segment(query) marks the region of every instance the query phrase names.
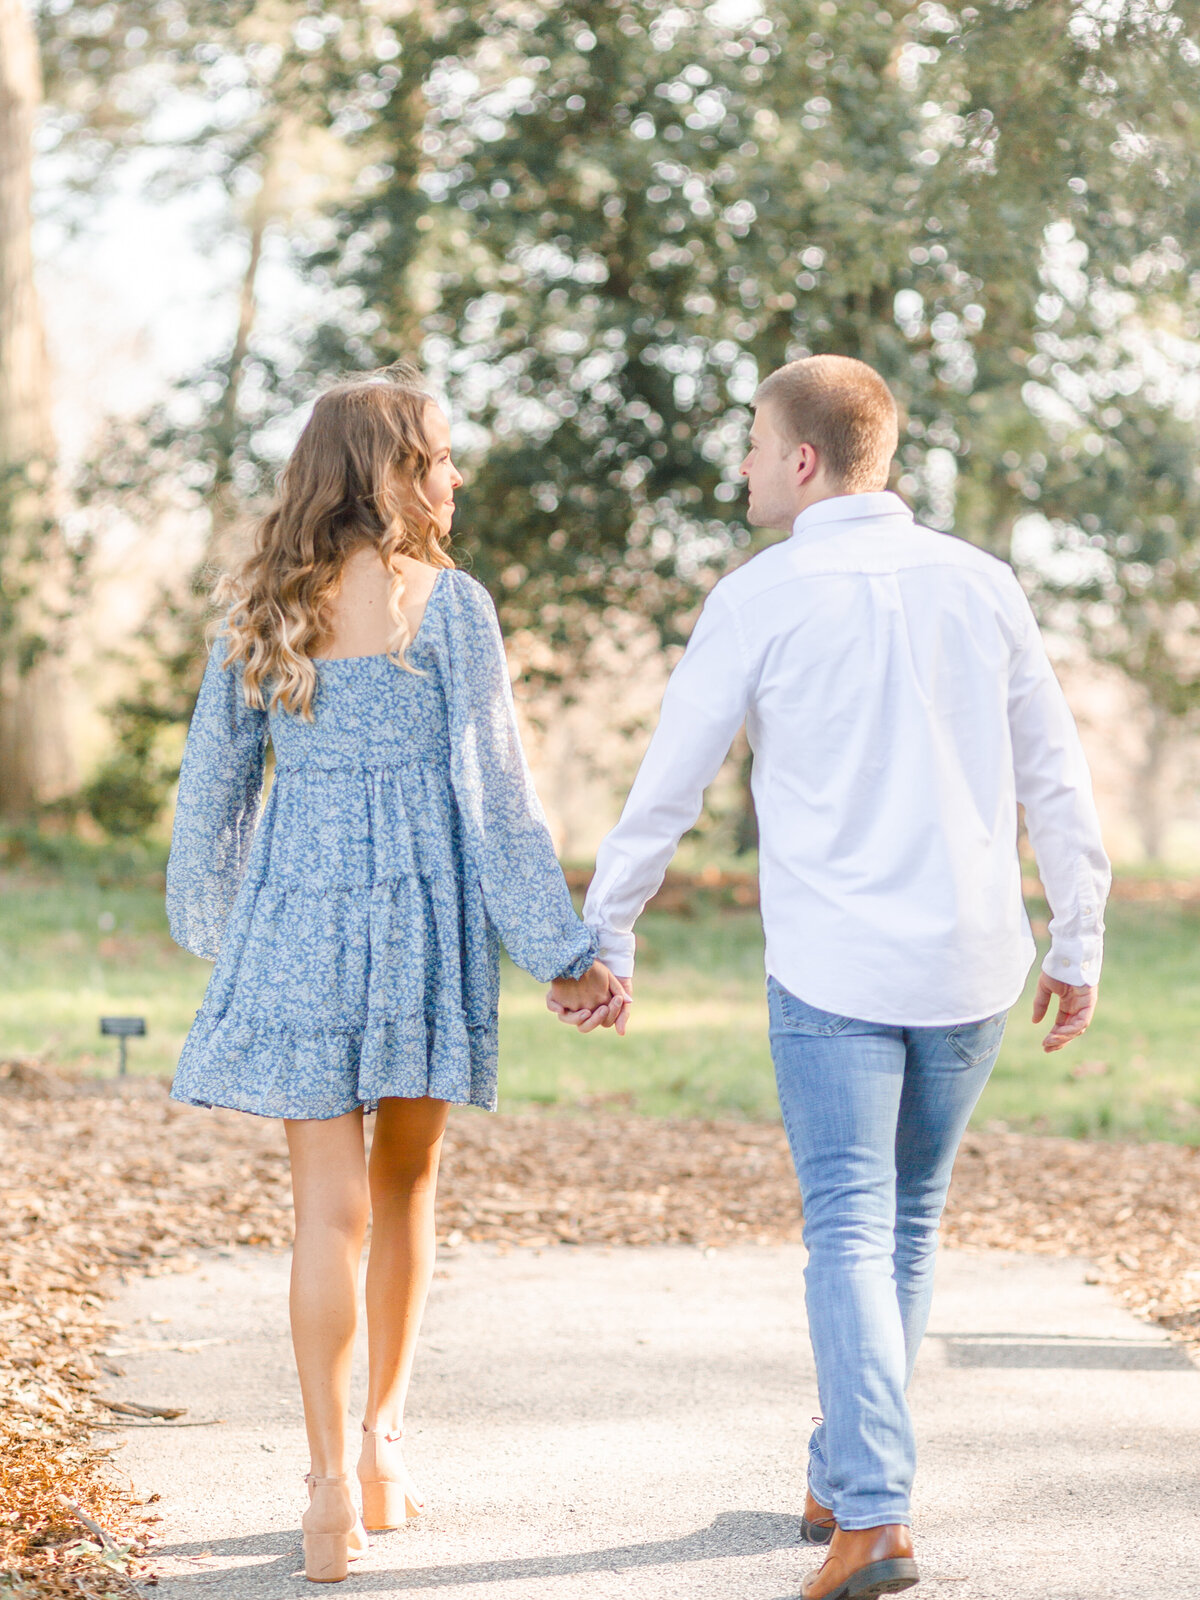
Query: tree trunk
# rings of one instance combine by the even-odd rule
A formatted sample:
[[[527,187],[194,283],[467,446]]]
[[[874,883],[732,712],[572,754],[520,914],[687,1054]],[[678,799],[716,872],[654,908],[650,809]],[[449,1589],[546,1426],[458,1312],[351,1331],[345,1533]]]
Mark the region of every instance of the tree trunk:
[[[1163,708],[1151,702],[1144,759],[1137,772],[1136,798],[1139,830],[1146,859],[1155,863],[1162,859],[1167,819],[1166,766],[1173,731],[1171,718]]]
[[[50,372],[34,278],[31,227],[33,129],[41,94],[40,64],[31,18],[23,0],[0,0],[0,818],[22,817],[74,788],[75,772],[66,736],[64,674],[59,653],[70,592],[71,564],[54,504]]]
[[[238,521],[238,504],[234,489],[233,468],[242,421],[238,404],[257,313],[257,284],[266,231],[276,217],[277,202],[275,150],[269,144],[264,155],[261,187],[250,208],[248,220],[248,257],[239,298],[238,320],[226,372],[226,387],[221,407],[215,443],[214,486],[210,502],[210,534],[201,566],[205,574],[226,568],[236,561],[235,537]]]

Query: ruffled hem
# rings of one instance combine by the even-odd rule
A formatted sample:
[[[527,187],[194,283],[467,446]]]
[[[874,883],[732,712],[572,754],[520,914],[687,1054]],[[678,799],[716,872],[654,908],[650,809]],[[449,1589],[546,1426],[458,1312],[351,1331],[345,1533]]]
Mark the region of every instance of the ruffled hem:
[[[333,1118],[360,1107],[373,1111],[381,1098],[434,1098],[495,1111],[497,1098],[498,1032],[494,1025],[468,1026],[459,1016],[424,1019],[371,1018],[364,1029],[300,1029],[260,1019],[222,1017],[208,1026],[202,1011],[184,1047],[170,1095],[182,1103],[247,1111],[258,1115],[301,1120]]]
[[[204,1109],[230,1110],[280,1121],[281,1113],[250,1103],[243,1103],[245,1097],[239,1097],[236,1103],[232,1098],[216,1100],[196,1098],[176,1091],[173,1086],[169,1098],[177,1103]],[[302,1116],[288,1115],[288,1120],[330,1120],[360,1108],[365,1115],[373,1115],[378,1109],[378,1101],[368,1102],[355,1100],[337,1109],[306,1114]],[[447,1095],[433,1095],[426,1090],[420,1094],[410,1095],[391,1093],[383,1098],[415,1099],[428,1097],[442,1099],[453,1104],[470,1105],[485,1111],[496,1111],[496,1106],[485,1106],[477,1101],[454,1101]]]

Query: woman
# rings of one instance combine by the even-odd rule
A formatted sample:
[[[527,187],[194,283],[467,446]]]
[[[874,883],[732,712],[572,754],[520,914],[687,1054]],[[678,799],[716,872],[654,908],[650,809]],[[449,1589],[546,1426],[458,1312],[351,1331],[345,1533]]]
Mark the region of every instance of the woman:
[[[367,1545],[347,1480],[345,1433],[359,1261],[369,1215],[373,1229],[366,1277],[369,1377],[359,1470],[366,1528],[390,1528],[422,1508],[400,1454],[405,1399],[434,1258],[434,1192],[449,1103],[496,1108],[498,932],[516,963],[554,987],[559,1001],[615,1023],[625,999],[573,910],[519,744],[499,628],[488,594],[445,554],[459,485],[446,418],[407,366],[334,388],[319,399],[282,475],[277,505],[260,522],[252,555],[220,591],[230,608],[208,662],[183,761],[166,888],[173,938],[217,965],[178,1064],[174,1098],[284,1118],[291,1163],[296,1225],[289,1310],[311,1455],[310,1504],[303,1518],[306,1575],[336,1582]],[[259,817],[267,739],[274,747],[275,780]],[[363,1113],[378,1110],[369,1161],[364,1152]]]

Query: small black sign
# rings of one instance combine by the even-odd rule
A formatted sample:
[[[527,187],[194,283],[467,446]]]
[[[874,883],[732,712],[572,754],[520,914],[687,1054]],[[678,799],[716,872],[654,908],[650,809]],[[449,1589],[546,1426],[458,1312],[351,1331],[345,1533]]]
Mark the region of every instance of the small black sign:
[[[111,1035],[125,1037],[142,1036],[146,1034],[145,1019],[140,1017],[101,1017],[100,1022],[100,1031],[102,1035]]]

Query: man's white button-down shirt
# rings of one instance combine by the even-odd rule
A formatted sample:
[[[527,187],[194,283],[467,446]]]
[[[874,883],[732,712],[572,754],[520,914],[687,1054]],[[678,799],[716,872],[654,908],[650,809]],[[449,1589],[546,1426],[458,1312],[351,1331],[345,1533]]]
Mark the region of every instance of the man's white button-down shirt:
[[[761,897],[768,974],[812,1006],[872,1022],[937,1027],[984,1018],[1011,1006],[1021,991],[1036,950],[1022,900],[1017,841],[1020,802],[1052,913],[1047,973],[1072,985],[1094,984],[1099,977],[1109,869],[1078,734],[1023,592],[1008,566],[953,536],[921,527],[897,495],[872,493],[824,499],[799,515],[791,535],[715,585],[664,695],[661,718],[620,819],[601,846],[583,917],[600,937],[600,957],[622,977],[633,971],[634,921],[655,890],[744,720],[753,753],[753,791],[759,824]]]

